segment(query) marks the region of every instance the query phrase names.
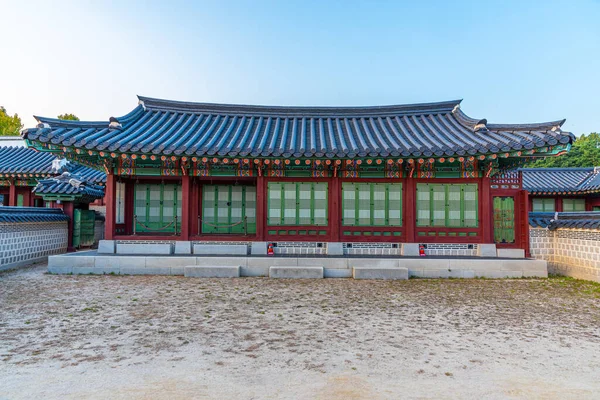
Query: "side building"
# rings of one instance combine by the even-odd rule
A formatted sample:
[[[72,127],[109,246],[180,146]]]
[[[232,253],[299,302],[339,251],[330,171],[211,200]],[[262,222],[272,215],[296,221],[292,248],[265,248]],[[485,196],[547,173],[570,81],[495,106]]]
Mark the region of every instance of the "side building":
[[[529,157],[557,156],[569,150],[575,136],[560,129],[565,120],[533,124],[490,124],[487,120],[470,118],[460,110],[460,101],[373,107],[280,107],[181,102],[139,97],[139,104],[130,114],[103,122],[69,121],[38,117],[38,126],[22,132],[29,146],[106,172],[106,239],[127,242],[247,243],[258,249],[270,242],[278,253],[325,254],[391,254],[418,255],[421,244],[430,255],[497,255],[528,253],[528,193],[523,188],[521,174],[514,169]]]
[[[521,168],[524,188],[530,193],[530,211],[535,212],[567,212],[600,211],[600,167],[590,167],[586,168]]]

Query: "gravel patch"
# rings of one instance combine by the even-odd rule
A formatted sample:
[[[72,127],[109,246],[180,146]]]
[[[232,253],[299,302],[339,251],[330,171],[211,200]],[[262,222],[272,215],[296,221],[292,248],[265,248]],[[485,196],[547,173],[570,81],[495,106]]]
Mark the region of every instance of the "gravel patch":
[[[0,274],[0,398],[14,399],[40,397],[47,399],[81,398],[144,399],[150,398],[279,399],[496,398],[597,398],[600,384],[600,285],[566,278],[495,280],[458,280],[358,281],[347,279],[300,280],[270,280],[266,278],[203,279],[163,276],[70,276],[45,274],[45,264]]]

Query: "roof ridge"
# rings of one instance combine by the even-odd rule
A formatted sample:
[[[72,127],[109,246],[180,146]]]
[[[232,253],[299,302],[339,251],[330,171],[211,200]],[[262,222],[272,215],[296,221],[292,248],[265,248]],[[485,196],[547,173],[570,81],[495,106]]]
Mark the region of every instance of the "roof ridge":
[[[164,109],[176,111],[189,112],[238,112],[241,114],[249,114],[264,113],[280,115],[300,115],[309,113],[320,116],[327,115],[332,116],[362,113],[365,115],[382,115],[390,113],[415,112],[449,112],[462,102],[462,99],[439,102],[370,106],[298,106],[264,105],[193,102],[179,101],[147,97],[138,95],[139,102],[146,108],[153,109]]]

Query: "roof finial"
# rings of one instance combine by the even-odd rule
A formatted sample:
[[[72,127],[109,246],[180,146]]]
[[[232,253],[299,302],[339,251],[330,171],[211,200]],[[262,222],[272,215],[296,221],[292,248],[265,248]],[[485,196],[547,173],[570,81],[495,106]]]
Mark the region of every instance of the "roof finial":
[[[109,120],[109,128],[110,130],[117,129],[122,129],[122,126],[118,119],[114,117],[110,117]]]

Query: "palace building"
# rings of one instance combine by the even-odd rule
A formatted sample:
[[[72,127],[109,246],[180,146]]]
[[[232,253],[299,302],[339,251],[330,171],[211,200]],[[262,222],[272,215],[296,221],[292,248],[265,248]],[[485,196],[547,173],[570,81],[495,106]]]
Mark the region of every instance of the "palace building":
[[[41,152],[53,153],[106,173],[106,208],[105,239],[123,243],[152,242],[231,243],[271,243],[281,252],[301,253],[304,247],[316,254],[323,248],[342,248],[344,254],[374,254],[372,249],[387,249],[385,254],[414,255],[414,245],[425,244],[429,255],[476,255],[481,245],[495,245],[499,253],[506,249],[528,253],[528,195],[517,167],[532,157],[556,156],[569,150],[575,136],[560,129],[565,120],[527,124],[494,124],[467,116],[460,108],[460,101],[371,107],[293,107],[192,103],[139,97],[139,105],[126,115],[98,122],[68,121],[36,116],[39,125],[22,133],[28,145]]]

